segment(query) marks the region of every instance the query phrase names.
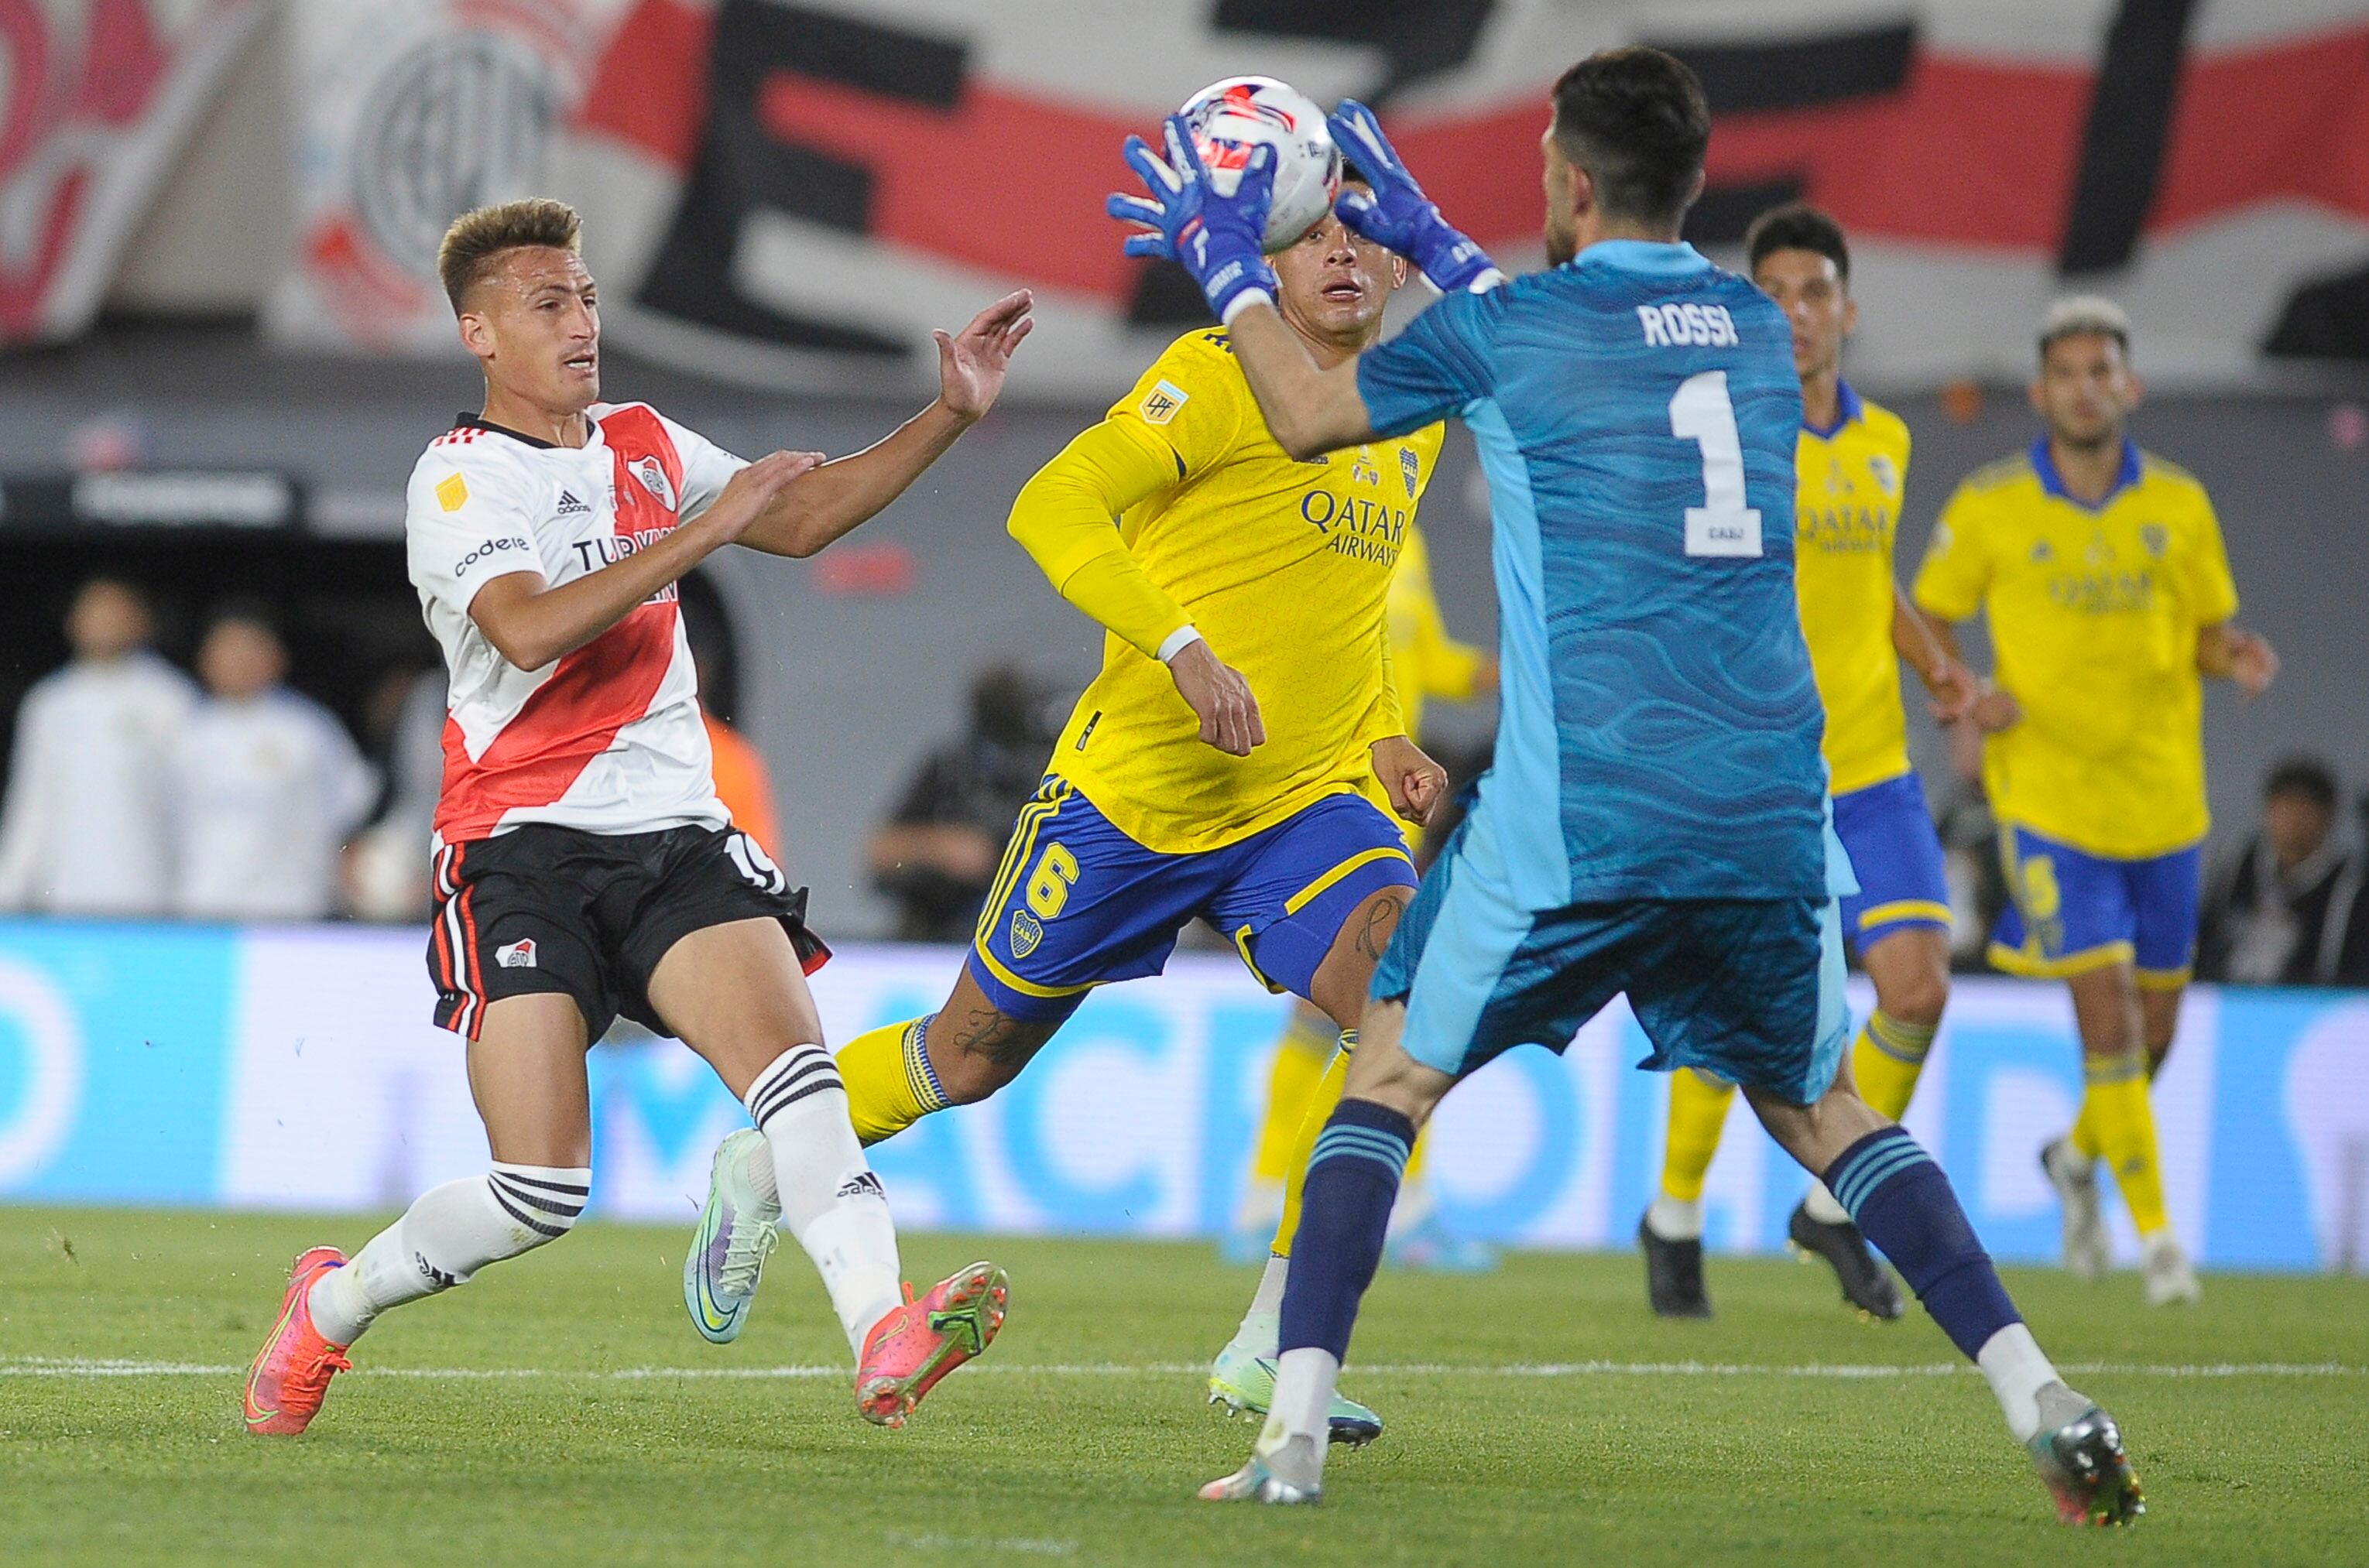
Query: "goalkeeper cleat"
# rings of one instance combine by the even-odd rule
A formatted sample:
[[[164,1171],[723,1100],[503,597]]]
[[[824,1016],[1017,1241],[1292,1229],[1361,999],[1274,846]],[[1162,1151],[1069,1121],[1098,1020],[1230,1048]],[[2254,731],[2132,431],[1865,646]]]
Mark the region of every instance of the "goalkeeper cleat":
[[[742,1331],[767,1259],[779,1244],[780,1204],[759,1192],[745,1174],[746,1160],[770,1157],[762,1133],[750,1127],[730,1133],[718,1147],[712,1165],[710,1191],[683,1267],[683,1299],[694,1328],[709,1342],[721,1345],[734,1342]]]
[[[1703,1280],[1701,1244],[1700,1238],[1674,1242],[1657,1235],[1642,1219],[1636,1232],[1646,1260],[1649,1301],[1654,1314],[1667,1318],[1708,1319],[1713,1314]]]
[[[2026,1444],[2039,1474],[2051,1492],[2060,1522],[2069,1525],[2123,1526],[2146,1513],[2143,1494],[2112,1418],[2086,1398],[2055,1381],[2038,1391],[2042,1429]]]
[[[1261,1357],[1233,1343],[1221,1351],[1211,1367],[1207,1381],[1209,1403],[1224,1405],[1230,1413],[1257,1417],[1269,1414],[1279,1363],[1274,1357]],[[1378,1439],[1384,1430],[1382,1419],[1372,1410],[1334,1392],[1328,1413],[1328,1435],[1331,1443],[1356,1449]]]
[[[2067,1139],[2059,1138],[2043,1146],[2040,1157],[2043,1172],[2059,1198],[2062,1214],[2062,1244],[2065,1267],[2077,1278],[2089,1280],[2102,1278],[2111,1267],[2111,1244],[2101,1213],[2093,1162],[2078,1153]]]
[[[1003,1269],[982,1261],[956,1271],[916,1301],[910,1285],[905,1286],[906,1302],[884,1316],[868,1333],[858,1369],[855,1393],[858,1411],[876,1425],[901,1428],[912,1410],[944,1376],[983,1352],[1001,1330],[1008,1304],[1008,1278]]]
[[[2185,1250],[2173,1233],[2167,1228],[2145,1239],[2143,1245],[2142,1276],[2146,1300],[2151,1307],[2192,1303],[2201,1298],[2201,1285]]]
[[[1812,1217],[1804,1205],[1797,1205],[1789,1221],[1789,1243],[1805,1260],[1815,1256],[1834,1268],[1846,1301],[1868,1315],[1885,1322],[1899,1319],[1906,1312],[1902,1295],[1888,1271],[1873,1256],[1857,1225],[1848,1221],[1827,1223]]]
[[[1313,1505],[1322,1501],[1322,1450],[1307,1436],[1286,1439],[1270,1447],[1264,1434],[1250,1460],[1241,1470],[1206,1484],[1197,1494],[1202,1500],[1216,1502],[1250,1502],[1291,1506]]]
[[[332,1247],[314,1247],[296,1257],[278,1319],[251,1368],[244,1396],[244,1415],[248,1429],[257,1435],[292,1436],[303,1432],[322,1406],[328,1383],[336,1372],[351,1368],[342,1347],[327,1340],[314,1327],[309,1310],[309,1290],[324,1272],[345,1265],[344,1255]]]

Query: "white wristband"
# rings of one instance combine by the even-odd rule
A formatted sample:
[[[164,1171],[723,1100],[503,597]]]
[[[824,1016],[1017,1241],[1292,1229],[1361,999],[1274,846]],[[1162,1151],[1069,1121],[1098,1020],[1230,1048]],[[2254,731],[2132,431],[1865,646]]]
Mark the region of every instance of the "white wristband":
[[[1273,296],[1266,290],[1255,288],[1245,288],[1235,294],[1228,301],[1221,317],[1221,324],[1230,325],[1235,316],[1253,303],[1274,304]]]
[[[1161,662],[1166,664],[1191,644],[1204,641],[1195,625],[1188,623],[1171,633],[1160,645],[1156,655]]]

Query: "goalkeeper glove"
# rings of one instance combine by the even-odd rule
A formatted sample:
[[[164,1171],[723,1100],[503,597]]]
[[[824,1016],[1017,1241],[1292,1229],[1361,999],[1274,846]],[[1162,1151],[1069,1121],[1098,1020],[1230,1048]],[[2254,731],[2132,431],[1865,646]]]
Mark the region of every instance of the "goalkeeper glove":
[[[1123,153],[1144,183],[1150,197],[1113,194],[1106,199],[1106,211],[1114,218],[1144,225],[1149,232],[1128,236],[1122,248],[1127,256],[1176,260],[1192,275],[1221,323],[1252,302],[1274,302],[1277,280],[1261,251],[1273,180],[1274,149],[1264,144],[1253,150],[1232,197],[1220,196],[1213,187],[1184,118],[1173,115],[1165,124],[1165,161],[1139,137],[1128,137]]]
[[[1344,99],[1327,123],[1334,142],[1365,180],[1371,192],[1343,191],[1335,207],[1345,224],[1362,236],[1412,260],[1442,293],[1464,290],[1481,293],[1505,280],[1505,275],[1478,244],[1446,222],[1437,207],[1424,193],[1385,136],[1372,112],[1355,99]]]

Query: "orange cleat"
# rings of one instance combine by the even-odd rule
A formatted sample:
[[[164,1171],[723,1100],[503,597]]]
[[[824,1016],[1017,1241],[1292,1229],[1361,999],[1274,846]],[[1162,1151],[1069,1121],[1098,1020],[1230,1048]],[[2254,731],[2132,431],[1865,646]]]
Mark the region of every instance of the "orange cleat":
[[[1003,1324],[1008,1301],[1008,1278],[1001,1268],[983,1261],[956,1271],[916,1302],[910,1284],[904,1286],[906,1302],[884,1316],[867,1334],[856,1380],[856,1407],[866,1419],[889,1428],[901,1427],[911,1411],[935,1384],[949,1372],[984,1351]]]
[[[331,1247],[314,1247],[298,1256],[292,1267],[290,1282],[275,1326],[252,1366],[245,1391],[244,1414],[248,1430],[258,1435],[293,1435],[303,1432],[321,1407],[332,1375],[351,1367],[343,1347],[328,1341],[313,1326],[308,1305],[309,1289],[325,1271],[345,1265],[345,1255]]]

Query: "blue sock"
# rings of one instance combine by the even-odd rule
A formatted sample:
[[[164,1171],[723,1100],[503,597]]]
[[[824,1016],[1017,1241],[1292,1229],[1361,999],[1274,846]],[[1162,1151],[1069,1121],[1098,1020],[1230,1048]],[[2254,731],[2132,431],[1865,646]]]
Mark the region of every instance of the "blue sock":
[[[1344,1098],[1319,1135],[1304,1178],[1299,1225],[1294,1242],[1281,1312],[1279,1350],[1319,1347],[1344,1360],[1361,1298],[1372,1279],[1383,1252],[1389,1219],[1417,1131],[1407,1117],[1373,1102]]]
[[[1930,1313],[1965,1356],[1974,1359],[1997,1331],[2022,1321],[1939,1165],[1903,1128],[1890,1125],[1856,1142],[1824,1172],[1824,1181],[1869,1241],[1890,1259]]]

